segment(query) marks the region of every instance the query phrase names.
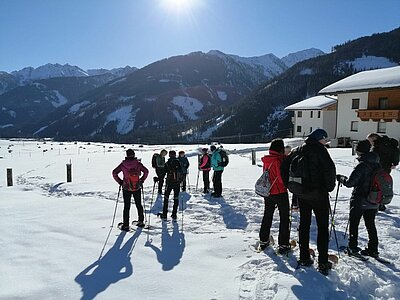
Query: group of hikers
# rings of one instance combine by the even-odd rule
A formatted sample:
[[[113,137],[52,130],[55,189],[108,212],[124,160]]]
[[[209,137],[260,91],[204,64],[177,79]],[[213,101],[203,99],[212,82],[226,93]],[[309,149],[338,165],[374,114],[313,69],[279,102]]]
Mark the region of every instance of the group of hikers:
[[[164,183],[165,182],[163,209],[159,216],[163,220],[167,220],[169,197],[173,190],[173,207],[171,217],[173,220],[177,220],[177,215],[179,203],[179,195],[181,188],[184,193],[186,189],[187,176],[190,163],[184,151],[179,151],[178,158],[174,150],[168,151],[164,149],[159,153],[155,153],[152,158],[152,166],[155,170],[157,176],[154,179],[154,185],[158,183],[158,195],[162,195]],[[113,177],[122,189],[124,202],[123,219],[120,229],[126,231],[130,231],[129,215],[132,196],[138,212],[138,222],[135,224],[139,227],[144,227],[144,213],[141,201],[141,196],[143,184],[149,174],[149,170],[136,158],[134,150],[128,149],[126,152],[126,157],[112,172]],[[214,191],[210,194],[214,197],[222,197],[222,174],[225,166],[224,162],[225,156],[221,154],[223,150],[222,146],[217,147],[213,144],[210,148],[211,154],[208,153],[208,148],[203,148],[198,163],[198,170],[203,172],[203,181],[204,185],[203,192],[207,194],[210,192],[210,183],[209,174],[211,169],[213,169],[213,185]],[[121,172],[124,174],[122,179],[118,176]],[[167,153],[169,158],[166,160]]]
[[[298,266],[310,266],[314,264],[309,248],[310,231],[312,210],[315,214],[317,229],[318,271],[327,276],[332,266],[332,262],[328,260],[330,214],[332,227],[334,222],[328,193],[334,191],[337,180],[338,186],[342,185],[353,189],[350,200],[349,223],[349,241],[346,249],[347,255],[379,257],[377,231],[375,225],[375,216],[379,210],[385,210],[385,206],[380,203],[383,196],[381,191],[374,193],[375,197],[381,196],[380,200],[371,198],[373,184],[378,175],[387,181],[387,185],[391,192],[388,196],[389,200],[393,197],[392,180],[389,174],[399,163],[399,149],[397,140],[374,133],[368,135],[367,139],[358,142],[355,148],[359,162],[352,172],[349,177],[336,173],[335,165],[327,150],[328,135],[324,129],[315,129],[306,139],[304,144],[285,154],[285,147],[282,139],[276,139],[271,142],[269,154],[262,158],[264,172],[268,170],[269,179],[271,184],[269,195],[264,198],[265,208],[261,226],[259,248],[263,250],[270,245],[270,229],[275,208],[278,208],[280,217],[278,245],[277,253],[285,254],[292,249],[289,239],[290,212],[288,190],[293,193],[292,202],[292,209],[299,209],[300,219],[298,233],[300,255]],[[358,229],[361,217],[364,219],[368,234],[368,246],[364,249],[358,248]]]
[[[298,231],[300,256],[297,265],[306,267],[314,264],[309,249],[310,230],[313,211],[316,219],[317,229],[318,271],[327,276],[333,265],[328,259],[329,237],[329,224],[333,224],[333,215],[328,194],[335,189],[336,184],[345,186],[353,189],[350,200],[349,223],[349,238],[347,254],[351,256],[367,255],[378,258],[378,240],[375,219],[378,210],[385,210],[382,200],[382,192],[375,192],[375,197],[381,197],[378,202],[376,199],[371,200],[371,186],[379,175],[391,182],[390,171],[399,164],[399,149],[397,140],[374,133],[369,134],[365,140],[359,141],[355,149],[359,163],[348,177],[337,173],[335,165],[327,150],[328,136],[324,129],[316,129],[307,137],[302,145],[292,149],[284,144],[283,139],[275,139],[270,143],[269,153],[262,158],[263,172],[267,172],[269,182],[268,195],[264,197],[265,208],[260,230],[258,247],[261,251],[271,245],[270,232],[275,208],[278,208],[280,220],[277,253],[286,255],[292,248],[290,241],[290,228],[291,210],[299,210],[300,217]],[[165,178],[166,185],[164,194],[163,211],[159,215],[163,220],[167,219],[168,209],[168,199],[172,191],[174,192],[171,218],[176,221],[179,202],[179,191],[186,191],[186,177],[188,173],[189,163],[184,151],[180,151],[176,158],[176,151],[163,149],[159,154],[153,155],[152,165],[157,175],[154,179],[154,184],[158,183],[158,192],[161,196]],[[141,188],[149,173],[148,169],[136,158],[133,149],[127,149],[126,158],[112,173],[114,178],[123,190],[124,205],[122,230],[129,230],[129,212],[132,195],[138,211],[139,219],[136,226],[144,227],[143,208],[141,202]],[[211,156],[206,148],[202,148],[198,163],[198,170],[203,173],[204,193],[210,193],[209,173],[213,168],[213,197],[222,197],[222,174],[227,163],[226,153],[221,146],[211,145]],[[363,249],[358,247],[358,229],[361,217],[364,219],[369,239],[367,247]],[[291,206],[289,202],[289,191],[293,194]],[[123,180],[117,175],[123,172]],[[169,158],[165,161],[168,152]]]

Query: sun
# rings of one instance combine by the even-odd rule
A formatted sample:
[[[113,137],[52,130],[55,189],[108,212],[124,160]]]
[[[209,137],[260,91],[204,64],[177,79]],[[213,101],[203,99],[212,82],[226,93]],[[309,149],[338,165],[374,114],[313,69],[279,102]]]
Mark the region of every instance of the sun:
[[[170,13],[175,14],[179,14],[186,13],[193,9],[197,4],[198,1],[194,0],[163,0],[162,2],[164,9]]]

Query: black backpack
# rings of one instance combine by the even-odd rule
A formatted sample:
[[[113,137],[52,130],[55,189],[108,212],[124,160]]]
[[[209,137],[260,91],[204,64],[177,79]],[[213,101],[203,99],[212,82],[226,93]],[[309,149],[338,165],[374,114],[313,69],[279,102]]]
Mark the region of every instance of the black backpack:
[[[299,150],[292,160],[289,167],[289,177],[287,187],[290,192],[298,196],[301,196],[307,193],[309,190],[308,184],[310,179],[309,160],[307,156],[302,153],[301,148]]]
[[[181,165],[178,159],[176,158],[172,159],[169,159],[166,164],[167,168],[167,173],[166,180],[169,182],[177,182],[181,181],[181,174],[180,169],[181,171]]]
[[[229,163],[229,157],[225,150],[220,148],[219,152],[221,157],[221,162],[219,162],[219,166],[226,167]]]
[[[152,157],[151,164],[153,168],[157,168],[157,157],[161,154],[155,153],[154,153]]]

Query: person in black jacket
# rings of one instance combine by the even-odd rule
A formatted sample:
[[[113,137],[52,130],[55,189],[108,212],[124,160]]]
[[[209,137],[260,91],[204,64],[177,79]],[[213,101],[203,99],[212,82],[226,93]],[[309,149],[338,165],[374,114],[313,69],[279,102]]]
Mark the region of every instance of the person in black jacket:
[[[368,199],[372,177],[375,170],[380,167],[378,154],[370,152],[370,144],[368,140],[364,140],[357,143],[356,150],[359,163],[355,168],[348,179],[342,175],[337,176],[338,181],[347,187],[353,187],[352,194],[350,200],[349,229],[348,255],[357,255],[361,249],[358,246],[358,229],[361,217],[364,218],[366,228],[367,228],[369,238],[368,247],[360,253],[364,255],[378,256],[378,240],[377,231],[375,225],[375,219],[378,209],[378,204],[369,203]]]
[[[307,164],[307,189],[305,193],[298,196],[298,200],[300,212],[299,238],[300,256],[298,264],[304,266],[309,266],[314,263],[310,256],[309,249],[309,239],[312,211],[314,211],[318,229],[317,235],[318,261],[318,269],[322,274],[327,275],[329,269],[333,266],[328,260],[329,228],[329,213],[330,209],[329,194],[335,188],[336,176],[336,168],[325,146],[328,140],[328,136],[325,130],[321,129],[315,129],[307,138],[304,144],[294,149],[281,164],[281,172],[282,178],[286,186],[289,180],[289,170],[292,160],[299,155],[305,157]]]
[[[167,219],[168,208],[168,204],[169,196],[172,190],[174,191],[174,200],[172,213],[171,217],[175,220],[177,219],[177,212],[179,204],[179,200],[180,180],[181,176],[179,173],[181,169],[180,163],[176,155],[176,151],[171,150],[169,153],[169,158],[165,165],[164,172],[166,175],[166,188],[164,198],[163,208],[163,212],[160,216],[161,219]]]

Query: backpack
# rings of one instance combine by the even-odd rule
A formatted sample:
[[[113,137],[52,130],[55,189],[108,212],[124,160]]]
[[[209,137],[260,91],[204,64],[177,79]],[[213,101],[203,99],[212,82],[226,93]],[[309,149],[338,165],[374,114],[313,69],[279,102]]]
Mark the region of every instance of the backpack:
[[[256,182],[255,187],[255,193],[260,196],[264,197],[268,197],[270,195],[270,191],[273,185],[277,179],[277,176],[275,179],[272,183],[270,182],[269,175],[269,170],[272,164],[272,162],[270,166],[267,170],[266,169]]]
[[[124,189],[128,190],[129,191],[136,191],[140,189],[140,172],[139,172],[135,169],[130,169],[128,172],[128,177],[126,178],[124,178]]]
[[[291,193],[300,196],[306,194],[309,190],[307,183],[310,177],[309,164],[308,157],[302,154],[300,149],[298,153],[292,160],[289,167],[289,177],[287,187]]]
[[[370,188],[367,199],[369,203],[376,204],[381,204],[386,205],[390,203],[393,197],[393,180],[390,174],[383,169],[382,167],[378,167],[373,173],[373,175],[371,179],[371,183]]]
[[[161,154],[155,153],[154,153],[152,157],[151,164],[153,168],[157,168],[157,157]]]
[[[229,163],[229,159],[228,155],[225,150],[220,148],[219,152],[221,157],[221,161],[218,165],[222,167],[226,167]]]
[[[181,172],[180,174],[181,165],[178,159],[177,158],[173,158],[175,159],[168,160],[167,165],[167,170],[166,180],[169,182],[179,182],[181,179]]]

